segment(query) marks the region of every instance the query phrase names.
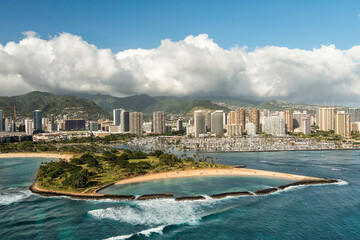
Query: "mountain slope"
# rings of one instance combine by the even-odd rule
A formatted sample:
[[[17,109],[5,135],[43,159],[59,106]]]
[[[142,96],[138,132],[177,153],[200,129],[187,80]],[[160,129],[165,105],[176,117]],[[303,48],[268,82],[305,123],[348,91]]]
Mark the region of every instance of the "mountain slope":
[[[0,107],[4,112],[6,116],[13,114],[13,106],[16,106],[17,116],[23,116],[32,117],[32,112],[37,109],[42,110],[44,117],[54,114],[59,116],[61,115],[68,114],[71,118],[78,117],[83,117],[87,119],[96,119],[104,117],[109,117],[109,114],[98,106],[91,100],[79,98],[71,96],[59,96],[54,94],[43,92],[34,91],[23,95],[8,97],[0,97]]]

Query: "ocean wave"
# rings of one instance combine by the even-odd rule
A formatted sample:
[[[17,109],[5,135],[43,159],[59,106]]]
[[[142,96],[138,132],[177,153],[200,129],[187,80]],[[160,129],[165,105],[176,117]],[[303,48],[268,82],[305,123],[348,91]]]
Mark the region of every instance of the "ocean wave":
[[[27,190],[22,190],[20,191],[16,188],[12,188],[10,189],[6,189],[5,191],[1,191],[0,196],[0,205],[8,205],[16,202],[20,202],[25,199],[31,196],[32,195],[31,191]]]
[[[196,224],[201,220],[201,216],[204,215],[203,206],[210,205],[215,201],[210,200],[175,202],[174,199],[164,199],[162,200],[154,200],[133,202],[124,206],[105,208],[107,209],[97,209],[89,211],[88,214],[98,219],[109,219],[128,223],[134,225],[145,225],[149,226],[158,225],[167,225],[187,223],[190,224]]]
[[[130,238],[136,235],[143,235],[147,237],[148,237],[153,233],[157,233],[161,235],[163,234],[163,230],[166,226],[167,225],[162,225],[157,227],[144,230],[140,231],[141,232],[125,235],[118,236],[114,237],[111,237],[103,240],[121,240]]]

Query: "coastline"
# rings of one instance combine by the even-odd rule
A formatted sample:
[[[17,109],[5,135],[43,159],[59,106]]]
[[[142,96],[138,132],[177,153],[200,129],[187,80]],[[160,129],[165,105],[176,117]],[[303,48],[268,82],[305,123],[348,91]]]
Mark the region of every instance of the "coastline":
[[[292,183],[266,189],[260,189],[253,192],[225,192],[212,195],[210,197],[214,199],[219,199],[231,196],[233,196],[267,195],[293,186],[321,184],[338,183],[338,180],[323,178],[313,177],[284,173],[251,169],[239,169],[233,168],[231,169],[217,168],[215,169],[200,169],[150,174],[123,180],[100,187],[90,193],[86,193],[82,192],[78,193],[54,190],[39,188],[37,181],[30,187],[30,191],[36,194],[47,197],[69,197],[74,199],[95,200],[109,199],[121,201],[144,200],[170,198],[174,198],[173,194],[169,193],[164,193],[146,194],[136,197],[132,195],[103,194],[97,192],[114,184],[123,184],[138,183],[156,180],[165,179],[204,176],[255,176],[268,177],[285,178],[293,181]],[[205,198],[199,196],[188,196],[182,197],[175,198],[175,201],[183,201],[190,200],[188,201],[202,200]]]
[[[156,180],[168,179],[177,178],[191,177],[214,176],[253,176],[270,177],[283,178],[291,180],[299,181],[307,179],[312,180],[318,180],[322,178],[312,177],[279,172],[267,171],[254,169],[238,168],[217,168],[211,169],[199,169],[180,171],[176,171],[150,174],[127,179],[116,182],[115,185],[136,183],[145,182]]]
[[[0,153],[0,158],[51,158],[64,159],[68,161],[74,156],[70,154],[52,153],[35,153],[29,152],[27,153]]]

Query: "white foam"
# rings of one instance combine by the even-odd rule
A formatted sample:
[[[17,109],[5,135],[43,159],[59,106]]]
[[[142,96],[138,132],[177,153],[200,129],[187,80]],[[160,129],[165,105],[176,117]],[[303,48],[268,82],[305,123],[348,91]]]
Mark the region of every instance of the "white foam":
[[[134,225],[145,225],[149,226],[158,225],[167,225],[187,223],[188,224],[196,224],[201,220],[201,216],[205,213],[201,207],[213,204],[214,200],[192,201],[177,202],[172,199],[162,199],[160,200],[153,200],[133,202],[127,205],[116,207],[112,207],[104,209],[98,209],[87,212],[92,216],[99,219],[111,219],[117,221],[125,222]]]
[[[138,235],[143,235],[147,237],[148,237],[153,233],[157,233],[161,235],[164,233],[162,232],[166,225],[162,225],[157,227],[144,230],[141,231],[137,233],[127,235],[123,235],[114,237],[111,237],[104,240],[120,240],[127,239],[133,236]]]
[[[20,202],[25,199],[31,196],[32,195],[31,191],[27,190],[25,190],[14,192],[14,189],[11,189],[11,191],[7,191],[5,190],[4,192],[0,193],[0,205],[8,205],[16,202]]]

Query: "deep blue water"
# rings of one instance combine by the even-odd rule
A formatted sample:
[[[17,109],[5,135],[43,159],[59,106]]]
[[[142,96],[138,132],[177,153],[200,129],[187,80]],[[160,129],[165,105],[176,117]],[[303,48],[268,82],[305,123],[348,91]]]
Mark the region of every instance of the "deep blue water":
[[[299,187],[265,196],[234,197],[221,200],[208,200],[192,202],[176,202],[170,199],[126,202],[73,200],[66,198],[46,198],[32,194],[27,190],[33,180],[40,162],[46,160],[32,158],[0,159],[0,239],[360,239],[360,151],[316,151],[312,152],[229,153],[205,154],[218,159],[216,162],[233,165],[244,164],[249,168],[293,173],[314,176],[341,179],[345,183],[337,184]],[[178,195],[209,195],[217,192],[230,191],[256,190],[260,187],[277,186],[287,181],[282,179],[238,177],[216,177],[172,179],[120,187],[116,186],[103,191],[115,193],[131,193],[137,195],[162,191],[174,193]]]

